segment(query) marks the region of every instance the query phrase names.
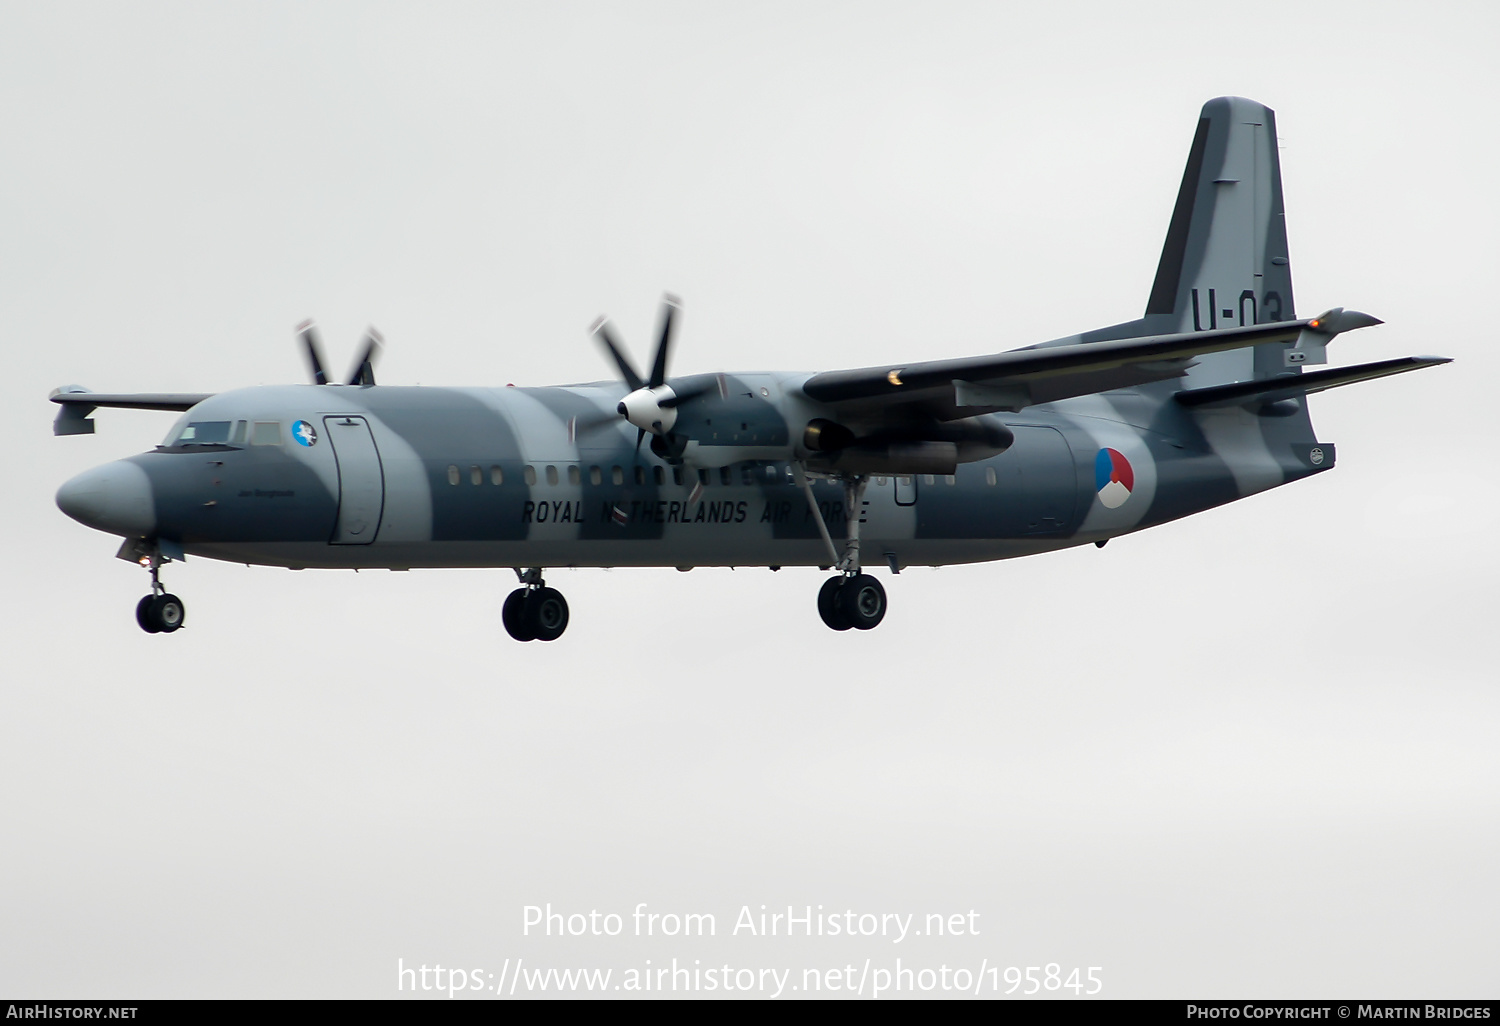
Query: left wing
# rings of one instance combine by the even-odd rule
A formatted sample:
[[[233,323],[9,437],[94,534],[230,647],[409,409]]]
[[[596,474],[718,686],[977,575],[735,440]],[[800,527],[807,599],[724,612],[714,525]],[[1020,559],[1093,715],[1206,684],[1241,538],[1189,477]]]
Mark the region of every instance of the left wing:
[[[49,397],[51,401],[62,406],[54,422],[54,435],[94,433],[95,424],[89,417],[94,410],[102,407],[184,412],[215,393],[96,393],[78,386],[67,386],[53,391]]]
[[[881,415],[898,406],[916,405],[941,420],[952,420],[1000,410],[1017,411],[1027,406],[1183,376],[1196,356],[1271,343],[1297,343],[1297,349],[1318,350],[1339,332],[1382,323],[1368,314],[1337,309],[1314,318],[1232,328],[1066,345],[1030,347],[988,356],[820,373],[805,381],[802,391],[811,399],[841,406],[853,415]]]

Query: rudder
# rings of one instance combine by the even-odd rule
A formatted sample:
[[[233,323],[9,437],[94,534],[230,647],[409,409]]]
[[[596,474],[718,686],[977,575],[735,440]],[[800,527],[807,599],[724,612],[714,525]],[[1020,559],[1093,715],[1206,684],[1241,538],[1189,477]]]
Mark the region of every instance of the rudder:
[[[1274,112],[1261,103],[1238,97],[1221,97],[1206,102],[1201,113],[1146,310],[1146,321],[1170,331],[1183,332],[1287,320],[1295,318]],[[1181,384],[1186,389],[1249,380],[1284,372],[1281,344],[1203,356]]]

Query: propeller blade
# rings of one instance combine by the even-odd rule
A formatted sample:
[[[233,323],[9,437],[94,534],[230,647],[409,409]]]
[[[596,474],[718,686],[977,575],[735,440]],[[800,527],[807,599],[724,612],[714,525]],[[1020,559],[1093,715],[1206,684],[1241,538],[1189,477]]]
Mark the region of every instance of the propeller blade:
[[[347,384],[365,387],[375,386],[374,363],[382,347],[382,337],[373,326],[367,329],[361,354]]]
[[[601,316],[591,328],[591,334],[605,346],[618,368],[623,379],[633,391],[640,389],[644,383],[624,353],[614,337],[607,318]]]
[[[655,388],[665,383],[666,370],[675,314],[681,310],[681,301],[669,293],[663,296],[661,325],[658,335],[658,343],[648,387]]]
[[[324,370],[321,358],[321,347],[316,329],[313,321],[309,319],[298,325],[296,330],[305,347],[306,353],[315,384],[322,385],[328,384],[328,379]]]
[[[635,451],[638,456],[642,441],[647,433],[644,428],[638,428],[638,434]]]

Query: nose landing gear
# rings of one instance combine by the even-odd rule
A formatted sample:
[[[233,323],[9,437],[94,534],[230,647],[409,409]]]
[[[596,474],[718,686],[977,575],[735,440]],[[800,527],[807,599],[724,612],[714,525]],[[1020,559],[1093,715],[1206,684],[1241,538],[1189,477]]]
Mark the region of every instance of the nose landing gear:
[[[136,609],[136,620],[141,629],[148,633],[171,633],[181,628],[185,620],[185,606],[181,599],[174,595],[166,592],[159,578],[160,566],[164,559],[158,550],[154,548],[141,557],[139,561],[151,573],[152,591],[138,602]]]
[[[502,622],[507,632],[517,641],[554,641],[565,631],[569,620],[568,605],[561,593],[544,585],[541,567],[516,572],[523,586],[508,595],[502,607]]]

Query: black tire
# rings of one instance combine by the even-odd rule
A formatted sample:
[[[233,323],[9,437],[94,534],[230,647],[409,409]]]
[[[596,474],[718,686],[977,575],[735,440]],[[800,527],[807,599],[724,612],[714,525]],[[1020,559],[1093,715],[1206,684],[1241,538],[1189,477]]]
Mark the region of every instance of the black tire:
[[[176,596],[168,593],[156,596],[148,607],[147,616],[158,632],[167,633],[174,632],[182,627],[185,621],[185,604]]]
[[[155,595],[147,595],[140,600],[136,608],[136,620],[141,629],[147,633],[152,634],[160,632],[160,627],[156,626],[150,616],[150,607],[155,598]]]
[[[841,613],[854,629],[867,630],[872,629],[882,621],[887,608],[886,596],[883,587],[875,577],[865,574],[860,574],[846,582],[838,594],[837,601]]]
[[[534,591],[528,599],[526,613],[527,624],[536,640],[546,642],[555,640],[563,634],[569,622],[569,611],[567,603],[562,594],[555,589],[544,587]]]
[[[507,596],[502,608],[502,622],[506,630],[515,640],[524,642],[535,640],[535,632],[528,629],[526,611],[527,588],[518,588]]]
[[[854,625],[843,613],[839,597],[843,589],[844,579],[841,575],[827,580],[820,590],[817,603],[820,616],[828,627],[836,631],[848,630]]]

